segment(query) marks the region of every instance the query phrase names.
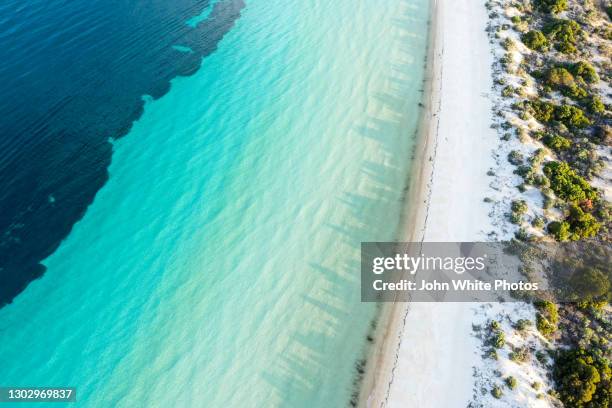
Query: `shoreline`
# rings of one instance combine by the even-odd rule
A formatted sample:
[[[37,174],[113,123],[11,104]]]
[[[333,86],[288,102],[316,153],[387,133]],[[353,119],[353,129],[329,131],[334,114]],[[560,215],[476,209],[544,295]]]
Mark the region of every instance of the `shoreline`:
[[[493,104],[490,95],[492,88],[492,58],[486,29],[488,17],[484,3],[470,0],[451,2],[432,0],[423,104],[414,161],[403,213],[398,224],[398,238],[402,241],[470,241],[487,240],[487,233],[494,230],[484,198],[489,193],[491,180],[487,174],[493,163],[493,153],[499,141],[495,130],[491,128]],[[422,406],[433,407],[466,406],[473,394],[473,367],[479,365],[478,344],[473,335],[472,324],[478,312],[472,303],[394,303],[383,306],[379,321],[379,331],[371,352],[360,396],[360,406],[371,408],[394,406]]]
[[[441,10],[437,0],[431,0],[426,59],[426,65],[423,78],[423,95],[421,101],[422,107],[416,132],[417,136],[414,151],[414,158],[406,185],[404,204],[396,235],[399,241],[423,241],[429,204],[437,144],[437,130],[439,122],[441,72],[442,68],[439,54],[443,51],[443,44],[440,44],[439,22]],[[377,323],[375,340],[368,354],[368,366],[360,388],[359,407],[384,407],[387,401],[397,362],[404,327],[410,304],[405,302],[383,304]]]

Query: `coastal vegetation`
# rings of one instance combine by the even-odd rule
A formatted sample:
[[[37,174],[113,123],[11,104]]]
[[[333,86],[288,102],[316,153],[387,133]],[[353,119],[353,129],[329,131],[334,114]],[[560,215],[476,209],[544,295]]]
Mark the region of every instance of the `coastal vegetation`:
[[[567,0],[536,0],[535,3],[536,7],[540,10],[549,13],[559,13],[567,9]]]
[[[559,318],[557,306],[553,302],[541,300],[534,303],[538,311],[536,315],[536,326],[539,332],[546,337],[549,337],[556,331]]]
[[[610,79],[612,75],[612,2],[586,0],[488,0],[491,22],[488,29],[496,58],[494,83],[499,96],[494,112],[500,135],[503,157],[516,168],[512,171],[520,178],[513,196],[507,202],[510,211],[504,210],[518,240],[543,242],[592,243],[592,252],[608,254],[611,240],[612,208],[609,199],[612,135]],[[545,349],[536,351],[516,344],[511,336],[502,336],[503,330],[490,327],[484,344],[500,359],[506,358],[499,348],[510,347],[507,359],[514,363],[546,370],[551,383],[544,386],[539,380],[530,384],[537,397],[550,399],[552,404],[575,408],[608,408],[611,402],[612,316],[611,301],[612,276],[609,257],[601,264],[582,264],[568,255],[566,269],[576,272],[565,279],[564,287],[576,294],[574,302],[559,302],[555,296],[534,301],[533,320],[518,320],[512,327],[522,336],[537,336]],[[505,382],[510,391],[517,387],[513,376],[506,372]],[[502,388],[497,385],[490,390],[494,397],[503,398]]]
[[[522,39],[523,43],[528,47],[533,50],[540,51],[545,51],[549,45],[548,41],[545,35],[541,31],[537,30],[532,30],[522,35]]]
[[[609,359],[605,357],[600,349],[590,347],[589,349],[577,348],[566,350],[560,350],[557,354],[553,371],[554,377],[558,385],[557,389],[561,400],[569,407],[583,408],[592,407],[609,407],[611,400],[612,385],[611,380],[612,376]]]
[[[610,57],[610,48],[595,47],[591,45],[595,36],[599,42],[609,41],[612,30],[595,29],[589,22],[594,21],[595,6],[582,6],[575,1],[535,0],[508,2],[515,11],[508,17],[519,36],[506,35],[500,43],[506,52],[500,59],[502,74],[496,79],[504,98],[522,98],[512,104],[513,111],[523,123],[508,120],[500,125],[504,132],[503,140],[511,141],[509,130],[516,125],[516,134],[522,142],[534,141],[542,145],[527,162],[523,152],[515,149],[508,154],[508,161],[517,167],[515,173],[523,178],[523,183],[517,186],[520,192],[526,191],[528,186],[541,188],[545,212],[555,209],[556,213],[542,216],[535,211],[533,217],[523,217],[528,211],[513,200],[509,220],[520,227],[518,234],[524,239],[530,226],[560,241],[590,238],[609,239],[610,203],[601,198],[602,191],[592,185],[593,178],[599,177],[606,163],[601,159],[602,150],[597,147],[611,141],[609,103],[599,84],[601,80],[609,81],[610,64],[605,64],[606,57]],[[587,60],[596,52],[604,52],[604,58]],[[529,52],[522,52],[516,42],[517,36]],[[509,30],[503,22],[497,32]],[[599,17],[603,17],[603,10],[599,10]],[[528,85],[533,91],[525,91]]]
[[[577,174],[567,163],[563,162],[550,161],[543,166],[544,174],[549,178],[551,187],[557,196],[562,199],[572,203],[583,202],[586,200],[594,200],[598,197],[597,193],[584,178]]]

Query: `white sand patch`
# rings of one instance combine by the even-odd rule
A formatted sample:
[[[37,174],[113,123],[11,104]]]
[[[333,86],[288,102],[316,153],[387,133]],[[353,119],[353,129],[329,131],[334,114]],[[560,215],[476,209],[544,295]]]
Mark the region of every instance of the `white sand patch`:
[[[465,0],[443,0],[438,2],[438,38],[435,57],[441,62],[439,89],[440,104],[436,140],[437,144],[426,225],[423,237],[426,241],[486,241],[488,233],[494,228],[488,215],[489,205],[483,201],[490,193],[488,170],[495,164],[491,154],[498,142],[497,132],[490,127],[492,107],[490,95],[492,84],[490,67],[493,62],[485,30],[487,14],[483,1]],[[415,303],[410,305],[402,335],[397,364],[386,407],[465,407],[473,396],[473,368],[481,361],[478,349],[479,343],[471,328],[478,305],[471,303]]]

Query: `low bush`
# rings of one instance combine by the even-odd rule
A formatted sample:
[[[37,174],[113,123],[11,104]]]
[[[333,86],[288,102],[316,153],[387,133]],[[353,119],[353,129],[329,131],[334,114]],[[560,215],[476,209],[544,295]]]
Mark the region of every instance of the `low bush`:
[[[588,92],[583,88],[575,84],[573,84],[570,86],[561,88],[560,91],[563,95],[575,100],[579,101],[587,97],[588,96]]]
[[[512,390],[516,388],[517,384],[517,380],[512,376],[510,376],[505,379],[505,381],[506,385]]]
[[[528,211],[527,203],[523,200],[514,200],[510,206],[512,211],[510,214],[510,221],[514,224],[520,224],[523,220],[523,215]],[[520,166],[523,167],[525,166]]]
[[[595,237],[601,228],[601,223],[598,222],[592,214],[585,212],[581,208],[576,205],[572,205],[570,208],[568,217],[564,221],[558,222],[560,221],[551,222],[548,226],[548,231],[559,241],[577,241],[581,239]]]
[[[610,278],[602,271],[594,267],[587,267],[577,273],[571,278],[569,283],[582,302],[589,302],[590,304],[603,302],[606,303],[610,301],[611,277]]]
[[[557,306],[553,303],[549,301],[543,300],[539,300],[534,303],[534,306],[538,309],[538,313],[536,315],[536,326],[539,332],[546,337],[550,337],[556,330],[559,317],[558,312]]]
[[[555,119],[561,122],[569,127],[578,128],[583,128],[588,126],[592,124],[591,122],[581,109],[575,106],[571,105],[562,105],[556,107],[554,112],[555,114]]]
[[[514,325],[514,327],[516,330],[523,331],[530,327],[532,324],[533,323],[529,320],[525,319],[519,319]]]
[[[569,223],[565,222],[554,221],[549,224],[547,228],[549,233],[553,235],[557,241],[563,242],[568,241],[571,235]]]
[[[546,83],[551,86],[557,88],[564,86],[569,87],[575,83],[573,74],[565,68],[563,67],[553,67],[547,71],[546,76]]]
[[[556,357],[553,371],[553,375],[558,393],[559,398],[566,407],[589,408],[607,408],[612,400],[611,392],[612,388],[610,362],[597,347],[587,349],[577,348],[559,351]]]
[[[517,240],[526,242],[530,240],[530,236],[526,229],[522,227],[515,232],[515,235],[514,235]]]
[[[538,229],[542,229],[545,225],[545,221],[543,217],[538,216],[533,219],[532,224],[533,227]]]
[[[592,214],[585,212],[578,206],[572,205],[569,211],[569,215],[565,221],[569,224],[569,228],[571,233],[569,239],[573,240],[577,240],[585,238],[591,238],[597,235],[601,227],[601,225]]]
[[[524,105],[531,115],[537,120],[543,123],[547,123],[554,119],[554,115],[556,106],[553,104],[545,101],[536,100],[532,101],[526,101]]]
[[[541,148],[540,148],[535,151],[530,159],[530,161],[533,166],[537,166],[541,165],[546,155],[546,150]]]
[[[511,85],[509,85],[504,88],[503,87],[502,93],[501,93],[503,97],[508,97],[513,96],[516,92],[516,88],[515,88]]]
[[[566,10],[568,5],[567,0],[534,0],[534,4],[537,9],[544,12],[557,14]]]
[[[524,157],[522,153],[518,151],[514,150],[508,154],[508,161],[512,164],[517,166],[522,164],[524,160]]]
[[[490,328],[492,331],[496,331],[500,330],[501,326],[499,322],[495,320],[492,320],[490,323]]]
[[[549,43],[545,35],[540,31],[536,30],[532,30],[520,36],[522,41],[528,48],[537,51],[545,51],[548,47]]]
[[[512,213],[513,212],[522,215],[526,213],[528,211],[528,207],[526,201],[524,200],[513,200],[511,204]]]
[[[588,103],[588,108],[591,113],[596,114],[601,114],[605,112],[606,108],[604,104],[601,99],[597,96],[592,96],[594,97],[591,97]]]
[[[497,331],[492,334],[492,335],[490,339],[490,345],[495,348],[498,349],[502,348],[505,344],[505,335],[503,331]]]
[[[544,33],[551,42],[554,43],[555,48],[560,52],[567,54],[575,53],[577,51],[576,46],[578,39],[584,36],[583,30],[581,28],[578,23],[572,20],[561,19],[553,21],[544,28]]]
[[[544,164],[544,174],[550,179],[550,187],[558,197],[570,202],[580,202],[588,199],[593,200],[597,198],[597,192],[589,185],[587,181],[572,170],[567,163],[552,161]]]
[[[581,77],[585,82],[590,83],[596,83],[599,81],[599,77],[594,67],[588,62],[581,61],[576,63],[569,66],[570,71],[577,77]]]
[[[517,348],[509,354],[509,356],[510,360],[515,362],[518,363],[523,363],[529,361],[530,356],[529,349],[526,347],[519,347],[521,348]]]
[[[571,140],[561,136],[554,134],[548,134],[544,137],[543,141],[546,146],[558,152],[569,149],[571,146]]]
[[[536,326],[538,330],[542,335],[546,337],[550,337],[556,330],[557,327],[544,317],[541,313],[537,313],[536,318]]]

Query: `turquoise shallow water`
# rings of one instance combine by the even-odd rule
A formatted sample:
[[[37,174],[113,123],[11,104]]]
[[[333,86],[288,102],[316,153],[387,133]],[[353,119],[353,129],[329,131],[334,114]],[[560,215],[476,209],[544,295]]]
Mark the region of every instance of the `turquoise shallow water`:
[[[368,327],[375,313],[374,306],[359,303],[359,242],[394,239],[414,139],[425,53],[428,10],[426,0],[299,2],[292,0],[249,1],[236,24],[194,76],[173,79],[170,92],[156,102],[147,98],[145,112],[129,134],[115,143],[109,181],[57,251],[44,262],[49,271],[0,312],[0,374],[3,384],[24,386],[75,385],[80,406],[174,406],[241,407],[260,406],[325,407],[346,406],[351,396],[356,361],[364,356]]]

